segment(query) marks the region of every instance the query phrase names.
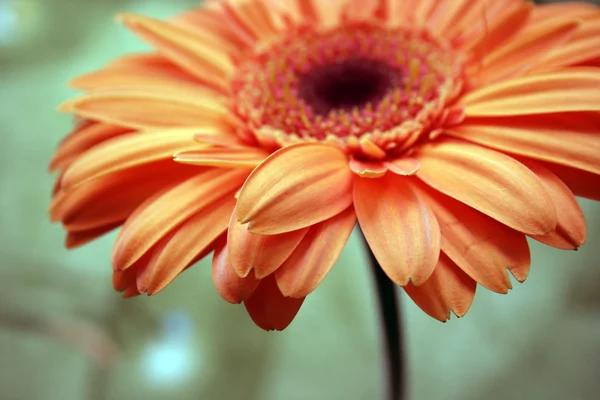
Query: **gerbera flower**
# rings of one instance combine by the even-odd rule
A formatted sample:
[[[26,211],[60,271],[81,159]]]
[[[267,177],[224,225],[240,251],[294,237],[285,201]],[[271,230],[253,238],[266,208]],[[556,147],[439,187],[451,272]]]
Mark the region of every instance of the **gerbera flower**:
[[[519,282],[526,279],[530,265],[527,236],[556,248],[575,249],[586,241],[585,219],[573,195],[600,199],[600,9],[583,3],[536,6],[521,0],[365,0],[320,2],[316,0],[226,0],[208,2],[167,22],[128,13],[118,19],[155,49],[155,53],[128,55],[72,82],[86,93],[59,108],[78,117],[76,127],[60,145],[50,167],[60,172],[49,213],[67,229],[66,247],[77,247],[122,225],[113,249],[114,287],[128,296],[161,291],[184,270],[212,252],[215,287],[226,301],[244,303],[252,319],[263,329],[283,329],[293,320],[305,297],[315,289],[335,263],[357,220],[370,248],[388,277],[405,291],[425,312],[441,321],[466,314],[478,285],[503,294],[511,288],[508,270]]]

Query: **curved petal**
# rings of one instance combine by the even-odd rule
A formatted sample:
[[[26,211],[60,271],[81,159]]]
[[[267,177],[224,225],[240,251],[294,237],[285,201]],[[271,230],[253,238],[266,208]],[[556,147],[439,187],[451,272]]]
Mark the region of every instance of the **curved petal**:
[[[596,174],[570,167],[548,163],[544,163],[544,166],[549,169],[563,181],[567,185],[574,195],[600,201],[600,174]]]
[[[387,171],[387,167],[383,162],[377,161],[364,161],[352,158],[349,163],[350,170],[361,177],[368,178],[377,178],[383,176]]]
[[[268,156],[267,152],[261,149],[249,147],[225,148],[208,147],[206,148],[183,152],[175,154],[174,161],[179,163],[203,166],[211,166],[225,168],[254,167],[258,165]]]
[[[167,191],[158,198],[142,206],[128,218],[117,238],[113,250],[113,264],[116,269],[125,269],[130,266],[155,244],[173,229],[205,207],[235,190],[240,186],[247,175],[247,170],[216,170],[207,171],[187,180]]]
[[[210,205],[203,208],[173,231],[173,234],[164,238],[154,251],[144,272],[137,280],[137,287],[140,292],[146,291],[151,295],[155,294],[164,289],[169,284],[188,266],[196,259],[197,255],[201,253],[220,235],[226,231],[228,222],[235,205],[234,193],[232,192]]]
[[[563,114],[550,114],[542,116],[529,116],[490,118],[472,118],[465,121],[459,126],[449,129],[445,133],[452,136],[499,150],[537,159],[579,168],[596,173],[600,173],[600,113],[565,113]]]
[[[300,229],[314,224],[336,215],[348,207],[352,201],[351,187],[353,174],[349,168],[345,154],[336,147],[311,143],[303,143],[283,148],[272,154],[251,173],[240,192],[237,209],[237,218],[243,223],[249,223],[248,229],[254,233],[275,234]]]
[[[216,127],[227,126],[229,112],[218,97],[206,95],[206,92],[200,91],[197,96],[193,96],[187,91],[177,91],[174,86],[169,92],[119,90],[121,91],[95,92],[91,94],[87,94],[58,106],[59,110],[65,112],[72,112],[84,117],[112,124],[138,129],[151,129],[162,128],[169,129],[181,127]]]
[[[587,232],[585,217],[579,205],[574,196],[565,183],[564,183],[555,175],[549,170],[539,163],[529,160],[522,160],[523,163],[539,177],[546,187],[555,205],[557,211],[558,221],[555,231],[542,236],[530,236],[533,238],[545,244],[558,248],[571,250],[576,249],[585,243]]]
[[[229,88],[227,80],[233,73],[235,68],[227,54],[221,51],[221,49],[204,42],[197,36],[168,22],[133,14],[121,14],[117,17],[130,29],[154,47],[166,57],[179,66],[205,83],[225,91]]]
[[[465,106],[466,116],[501,116],[539,114],[574,111],[600,111],[600,75],[597,68],[587,67],[578,67],[559,71],[522,77],[496,83],[473,91],[465,95],[461,101]]]
[[[236,273],[241,277],[246,277],[254,268],[254,274],[257,278],[261,279],[272,273],[283,264],[286,259],[291,255],[307,232],[307,228],[297,230],[273,235],[264,235],[252,233],[248,230],[248,226],[239,222],[236,217],[234,212],[231,217],[228,234],[229,259]]]
[[[507,267],[519,281],[525,280],[528,274],[531,260],[527,241],[525,235],[510,228],[477,211],[472,208],[429,188],[423,184],[418,184],[418,193],[431,207],[439,223],[442,235],[441,244],[442,251],[467,274],[481,285],[495,292],[506,293],[512,287],[507,272]]]
[[[556,212],[552,201],[541,181],[527,168],[507,155],[475,145],[455,140],[441,140],[437,142],[424,145],[417,150],[415,157],[419,159],[421,167],[416,176],[433,188],[470,206],[519,231],[535,235],[546,234],[556,228]]]
[[[82,153],[100,143],[115,137],[122,136],[133,131],[128,128],[101,123],[93,122],[75,130],[64,139],[60,144],[50,163],[50,170],[51,172],[57,169],[65,169]]]
[[[65,172],[61,181],[62,188],[68,188],[73,187],[86,181],[130,168],[163,160],[171,160],[174,154],[183,151],[203,147],[193,139],[193,131],[187,130],[168,130],[163,132],[148,132],[117,137],[100,143],[78,157]]]
[[[574,20],[593,15],[599,12],[597,5],[583,1],[579,1],[562,2],[555,2],[537,5],[534,10],[531,16],[531,23],[534,24],[543,21],[556,21],[568,19]]]
[[[351,234],[356,221],[354,209],[350,207],[338,215],[311,227],[298,246],[291,255],[275,273],[277,284],[283,295],[296,298],[303,298],[313,291],[323,280],[337,260]]]
[[[79,247],[92,241],[112,231],[117,228],[122,224],[124,220],[121,220],[102,226],[91,228],[93,229],[74,231],[69,231],[66,237],[65,242],[65,247],[68,249],[73,249]]]
[[[250,298],[258,286],[260,281],[252,273],[243,278],[236,273],[230,261],[229,257],[227,241],[223,240],[216,248],[213,256],[212,267],[212,274],[214,283],[218,293],[225,300],[231,303],[238,304]]]
[[[357,178],[354,187],[354,205],[361,229],[374,255],[387,275],[395,283],[404,287],[410,280],[416,285],[420,285],[429,277],[438,261],[440,249],[440,229],[436,218],[426,203],[417,198],[411,188],[410,178],[400,177],[389,174],[382,178],[372,179]]]
[[[261,281],[253,294],[249,299],[244,301],[245,306],[252,320],[261,328],[268,331],[273,330],[283,330],[290,324],[298,312],[305,298],[298,299],[283,296],[276,283],[274,276],[270,275]]]
[[[467,275],[445,255],[441,253],[439,261],[429,279],[420,286],[416,287],[410,283],[404,287],[405,291],[418,306],[430,316],[444,322],[450,318],[450,311],[454,312],[458,317],[464,316],[472,304],[476,289],[476,282]]]

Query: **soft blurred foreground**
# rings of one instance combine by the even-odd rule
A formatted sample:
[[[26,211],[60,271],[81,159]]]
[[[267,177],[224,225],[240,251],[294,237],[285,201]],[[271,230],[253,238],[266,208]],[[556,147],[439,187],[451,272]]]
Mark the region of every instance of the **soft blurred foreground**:
[[[285,332],[265,333],[251,323],[242,306],[233,306],[220,299],[213,286],[208,259],[196,265],[157,296],[124,300],[111,289],[110,257],[113,234],[75,251],[64,250],[62,227],[50,224],[46,214],[52,183],[46,167],[56,143],[70,128],[71,118],[54,111],[57,105],[75,94],[65,86],[70,78],[98,67],[118,55],[147,48],[111,18],[116,11],[132,11],[165,18],[193,5],[197,1],[123,0],[0,0],[0,400],[162,399],[381,399],[384,386],[376,304],[370,276],[358,237],[353,236],[336,267],[304,305],[298,317]],[[504,296],[479,289],[474,305],[465,318],[442,324],[428,317],[402,294],[411,399],[438,400],[557,399],[588,400],[600,398],[600,289],[600,204],[580,201],[589,220],[589,242],[577,252],[553,250],[532,242],[533,265],[528,281]]]

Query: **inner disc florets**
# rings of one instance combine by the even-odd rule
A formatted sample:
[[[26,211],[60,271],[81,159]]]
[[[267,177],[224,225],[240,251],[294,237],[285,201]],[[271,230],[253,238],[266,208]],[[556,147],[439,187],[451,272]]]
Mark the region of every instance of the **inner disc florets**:
[[[462,65],[450,47],[439,42],[425,32],[399,28],[389,29],[367,24],[359,24],[322,32],[312,29],[297,32],[250,57],[241,65],[232,85],[235,96],[234,110],[247,125],[246,137],[250,134],[262,144],[274,148],[301,141],[324,141],[338,144],[350,153],[368,158],[383,158],[397,155],[408,149],[419,138],[437,128],[447,105],[460,92]]]

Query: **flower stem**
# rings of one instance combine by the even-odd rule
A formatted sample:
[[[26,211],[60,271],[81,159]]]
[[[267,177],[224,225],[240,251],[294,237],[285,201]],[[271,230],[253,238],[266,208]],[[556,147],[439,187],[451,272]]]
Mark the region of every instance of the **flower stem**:
[[[404,348],[401,333],[401,322],[398,304],[398,298],[396,290],[396,286],[387,276],[370,250],[367,245],[370,262],[372,269],[376,286],[376,293],[379,303],[383,333],[383,337],[385,344],[388,386],[388,400],[401,400],[405,399],[406,388],[405,383],[404,358]]]

